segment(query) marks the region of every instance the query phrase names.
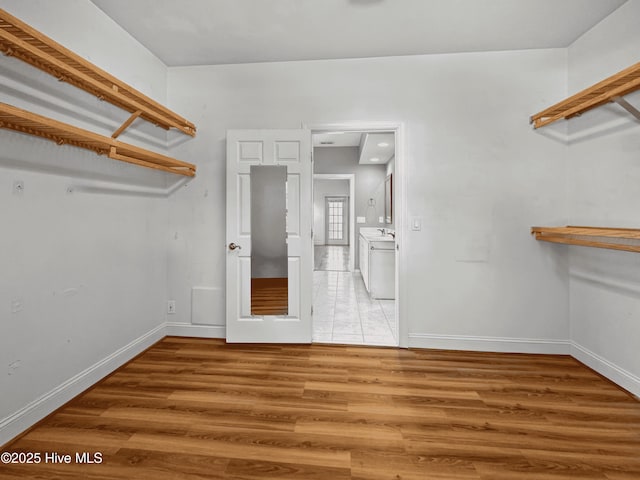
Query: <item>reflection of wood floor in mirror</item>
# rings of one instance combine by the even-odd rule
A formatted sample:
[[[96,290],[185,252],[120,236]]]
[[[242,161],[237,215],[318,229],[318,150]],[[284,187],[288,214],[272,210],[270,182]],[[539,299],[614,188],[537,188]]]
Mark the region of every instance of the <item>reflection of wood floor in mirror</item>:
[[[288,312],[288,278],[252,278],[251,283],[251,313],[254,315],[286,315]]]

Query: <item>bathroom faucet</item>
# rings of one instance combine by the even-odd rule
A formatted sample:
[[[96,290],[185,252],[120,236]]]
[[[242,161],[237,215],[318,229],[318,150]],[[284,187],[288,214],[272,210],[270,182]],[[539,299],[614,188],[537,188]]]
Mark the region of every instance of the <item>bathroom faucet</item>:
[[[376,229],[382,233],[380,234],[384,236],[385,234],[385,229],[383,228],[379,229],[381,228]]]

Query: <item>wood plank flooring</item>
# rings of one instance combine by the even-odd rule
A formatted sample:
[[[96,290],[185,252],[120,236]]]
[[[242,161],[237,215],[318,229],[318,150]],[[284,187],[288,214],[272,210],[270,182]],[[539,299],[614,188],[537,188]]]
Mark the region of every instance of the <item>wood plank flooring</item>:
[[[11,452],[103,453],[101,464],[0,464],[0,479],[261,479],[324,480],[423,480],[427,479],[536,480],[592,479],[625,480],[640,479],[640,402],[570,357],[336,346],[228,345],[219,340],[168,337],[73,401],[3,450]]]

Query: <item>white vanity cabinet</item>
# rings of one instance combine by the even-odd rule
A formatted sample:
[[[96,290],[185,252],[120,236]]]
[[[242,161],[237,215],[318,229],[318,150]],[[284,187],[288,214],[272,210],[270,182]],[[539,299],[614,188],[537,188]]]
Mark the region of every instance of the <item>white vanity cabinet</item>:
[[[359,263],[360,269],[365,286],[368,292],[369,290],[369,249],[368,242],[364,236],[360,234],[359,241]]]
[[[361,234],[359,238],[359,251],[360,269],[365,286],[371,298],[378,299],[395,299],[395,242],[392,237],[388,236],[374,235],[369,236]]]

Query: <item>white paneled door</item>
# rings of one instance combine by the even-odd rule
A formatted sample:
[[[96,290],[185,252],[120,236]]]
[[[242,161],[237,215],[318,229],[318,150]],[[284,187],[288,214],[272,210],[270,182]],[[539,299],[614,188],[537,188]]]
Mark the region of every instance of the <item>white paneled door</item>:
[[[311,322],[313,258],[311,233],[312,223],[312,167],[310,130],[228,130],[227,140],[226,300],[227,341],[241,343],[312,343],[312,326]],[[258,166],[286,167],[286,174],[281,176],[286,183],[282,188],[257,180]],[[281,240],[271,240],[279,237],[265,229],[265,220],[280,208],[277,193],[280,189],[285,218]],[[281,292],[277,290],[285,280],[284,309],[276,314],[260,314],[255,302],[275,302]],[[278,241],[284,242],[282,262],[272,259],[279,245],[263,245]],[[258,287],[273,280],[276,289],[268,291],[257,300]],[[275,195],[276,200],[255,203],[259,195]],[[259,224],[262,233],[252,238],[252,224],[257,232]],[[273,224],[276,230],[280,222],[266,222],[267,226]],[[252,189],[252,172],[256,178]],[[255,196],[252,210],[252,191]],[[280,277],[275,279],[254,277]],[[258,254],[258,249],[266,253]]]

